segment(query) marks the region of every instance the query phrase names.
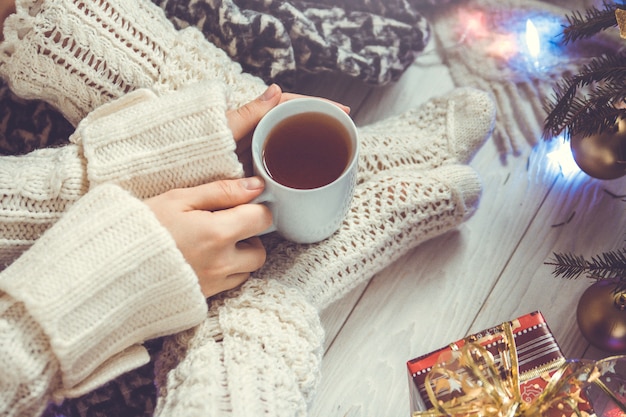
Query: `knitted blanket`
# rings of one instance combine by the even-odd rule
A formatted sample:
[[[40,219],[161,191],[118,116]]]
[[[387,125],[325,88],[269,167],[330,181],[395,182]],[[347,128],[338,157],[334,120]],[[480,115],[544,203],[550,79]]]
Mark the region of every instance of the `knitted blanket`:
[[[568,24],[566,17],[571,15],[575,9],[584,13],[594,2],[587,0],[541,2],[529,0],[469,0],[456,7],[437,9],[429,18],[432,24],[438,51],[449,69],[456,86],[472,86],[492,93],[497,106],[497,118],[493,139],[504,162],[508,154],[519,155],[525,147],[536,145],[542,136],[543,124],[547,115],[545,108],[555,88],[563,78],[576,74],[594,57],[604,54],[612,54],[623,45],[617,30],[602,32],[589,39],[582,40],[566,45],[561,42],[562,28]],[[539,49],[533,53],[529,48],[527,21],[535,27]]]

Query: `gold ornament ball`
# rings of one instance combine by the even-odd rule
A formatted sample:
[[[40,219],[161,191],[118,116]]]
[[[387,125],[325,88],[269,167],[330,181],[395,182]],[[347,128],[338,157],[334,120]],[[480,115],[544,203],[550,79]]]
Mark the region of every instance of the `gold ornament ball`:
[[[613,132],[608,131],[587,136],[575,135],[570,139],[570,145],[574,159],[582,171],[595,178],[605,180],[618,178],[626,175],[626,121],[619,119],[617,131]]]
[[[626,353],[626,293],[622,292],[615,293],[616,282],[608,280],[600,280],[589,287],[580,298],[577,309],[577,320],[580,331],[590,344],[604,351],[614,353]]]

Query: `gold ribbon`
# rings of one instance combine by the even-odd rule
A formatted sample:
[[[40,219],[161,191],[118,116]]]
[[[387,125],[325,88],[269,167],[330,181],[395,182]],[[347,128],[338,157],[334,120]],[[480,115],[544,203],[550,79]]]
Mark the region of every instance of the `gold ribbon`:
[[[581,360],[569,360],[556,368],[542,393],[530,402],[524,401],[521,396],[517,353],[511,325],[503,322],[503,343],[499,344],[500,363],[498,365],[489,351],[478,343],[468,341],[460,348],[454,347],[440,358],[426,377],[425,388],[433,408],[425,411],[415,411],[413,417],[522,417],[548,416],[553,417],[588,416],[588,403],[581,395],[584,389],[591,384],[595,384],[626,414],[626,406],[605,383],[602,377],[613,370],[615,361],[626,358],[626,356],[614,356],[599,361]],[[441,393],[458,391],[462,394],[454,398],[444,400],[440,399]]]

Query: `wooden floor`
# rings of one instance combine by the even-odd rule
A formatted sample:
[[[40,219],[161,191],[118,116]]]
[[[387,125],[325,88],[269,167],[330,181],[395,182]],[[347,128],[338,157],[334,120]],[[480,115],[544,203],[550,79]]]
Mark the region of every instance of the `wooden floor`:
[[[588,256],[625,247],[626,202],[610,196],[606,190],[618,195],[626,193],[626,179],[599,182],[581,173],[566,176],[547,162],[545,143],[524,149],[521,155],[509,158],[503,163],[493,142],[487,142],[471,163],[482,177],[484,189],[478,212],[459,229],[423,244],[325,311],[322,319],[327,332],[326,351],[323,364],[323,379],[311,411],[313,417],[376,416],[410,416],[406,361],[441,347],[464,336],[536,310],[542,312],[566,356],[599,358],[608,355],[589,347],[577,328],[575,313],[580,294],[592,283],[588,279],[566,280],[552,276],[552,267],[544,264],[557,252],[568,252]],[[334,77],[312,77],[298,87],[301,92],[329,97],[350,105],[357,125],[364,125],[418,104],[454,88],[447,69],[441,64],[436,54],[428,53],[418,59],[397,84],[376,88]]]

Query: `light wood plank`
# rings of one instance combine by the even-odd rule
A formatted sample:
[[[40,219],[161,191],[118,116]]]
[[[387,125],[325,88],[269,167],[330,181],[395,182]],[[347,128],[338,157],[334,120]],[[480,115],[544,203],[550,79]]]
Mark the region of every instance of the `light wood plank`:
[[[626,193],[625,180],[599,181],[580,173],[572,177],[560,177],[537,215],[506,268],[489,298],[485,300],[485,306],[472,329],[480,329],[497,314],[514,317],[525,312],[530,308],[541,309],[566,356],[575,358],[583,356],[587,346],[578,329],[576,322],[576,307],[581,294],[592,282],[586,279],[566,280],[552,276],[553,267],[544,264],[551,259],[554,252],[574,253],[590,257],[599,253],[624,247],[624,232],[626,228],[626,203],[610,196],[603,190],[608,189],[617,195]],[[570,222],[557,228],[550,225],[560,224],[571,218]],[[501,303],[505,299],[510,302]]]

